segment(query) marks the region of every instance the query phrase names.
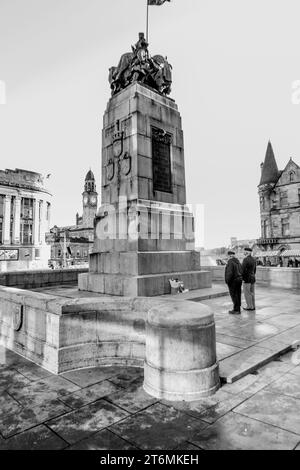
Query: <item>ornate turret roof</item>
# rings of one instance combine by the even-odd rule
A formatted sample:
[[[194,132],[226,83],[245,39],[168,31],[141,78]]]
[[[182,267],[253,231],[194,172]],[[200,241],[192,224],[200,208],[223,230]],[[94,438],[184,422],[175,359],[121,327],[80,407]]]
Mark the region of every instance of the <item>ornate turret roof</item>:
[[[85,181],[95,181],[95,178],[93,172],[90,170],[89,170],[85,178]]]
[[[261,179],[259,185],[269,184],[272,183],[276,183],[280,175],[271,142],[269,140],[264,162],[262,166],[262,168]]]

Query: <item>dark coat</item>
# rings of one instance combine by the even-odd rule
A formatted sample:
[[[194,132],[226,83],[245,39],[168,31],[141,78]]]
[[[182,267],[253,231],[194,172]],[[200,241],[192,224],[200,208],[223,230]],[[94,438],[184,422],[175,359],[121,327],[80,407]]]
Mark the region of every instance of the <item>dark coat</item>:
[[[242,265],[242,274],[243,280],[245,283],[249,283],[253,284],[256,280],[255,276],[256,272],[256,260],[251,255],[244,258]]]
[[[231,284],[235,281],[242,281],[242,268],[240,263],[238,259],[236,258],[230,258],[227,263],[225,270],[225,281],[227,285]]]

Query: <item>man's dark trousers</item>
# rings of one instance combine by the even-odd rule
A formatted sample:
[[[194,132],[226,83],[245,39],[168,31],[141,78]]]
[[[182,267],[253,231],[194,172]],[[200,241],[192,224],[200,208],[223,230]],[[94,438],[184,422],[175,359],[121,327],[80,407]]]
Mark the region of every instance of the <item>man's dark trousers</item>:
[[[234,280],[228,284],[229,291],[233,304],[233,310],[236,312],[240,312],[241,306],[241,295],[242,285],[242,281],[241,279],[237,279],[235,280]]]

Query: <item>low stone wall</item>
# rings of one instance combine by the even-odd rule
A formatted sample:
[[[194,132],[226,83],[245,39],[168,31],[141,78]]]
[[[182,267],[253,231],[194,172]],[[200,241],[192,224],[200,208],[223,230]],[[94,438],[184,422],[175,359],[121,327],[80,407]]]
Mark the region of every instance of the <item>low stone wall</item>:
[[[79,274],[86,273],[88,272],[88,268],[73,268],[71,269],[57,269],[35,270],[2,272],[0,274],[0,286],[17,287],[21,289],[31,289],[56,285],[77,284]]]
[[[162,299],[148,298],[118,298],[108,297],[72,299],[62,298],[14,288],[0,287],[0,344],[20,354],[54,373],[60,373],[75,369],[103,365],[121,364],[128,365],[143,366],[145,355],[145,326],[149,310],[160,303]],[[190,306],[189,302],[181,301],[183,306],[182,310],[184,315],[184,305]],[[178,303],[179,300],[168,299],[169,303]],[[203,307],[198,303],[200,313]]]
[[[257,269],[256,279],[258,284],[268,285],[272,287],[279,287],[289,289],[293,289],[300,288],[300,268],[269,267],[264,267],[258,266]],[[212,272],[212,281],[224,281],[225,266],[211,266],[209,267],[203,267],[203,269],[208,270]]]

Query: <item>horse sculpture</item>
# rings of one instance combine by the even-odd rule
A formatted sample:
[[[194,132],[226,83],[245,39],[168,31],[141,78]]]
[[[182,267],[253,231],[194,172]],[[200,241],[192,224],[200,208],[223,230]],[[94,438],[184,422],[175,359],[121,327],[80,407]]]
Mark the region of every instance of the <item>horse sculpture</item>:
[[[166,95],[170,94],[172,81],[172,66],[168,63],[167,59],[160,55],[149,57],[148,48],[148,44],[145,39],[143,33],[139,33],[139,42],[134,46],[132,46],[132,52],[128,52],[122,55],[117,67],[112,66],[109,70],[109,81],[112,92],[112,95],[114,95],[135,81],[143,83],[153,88],[160,93]]]

